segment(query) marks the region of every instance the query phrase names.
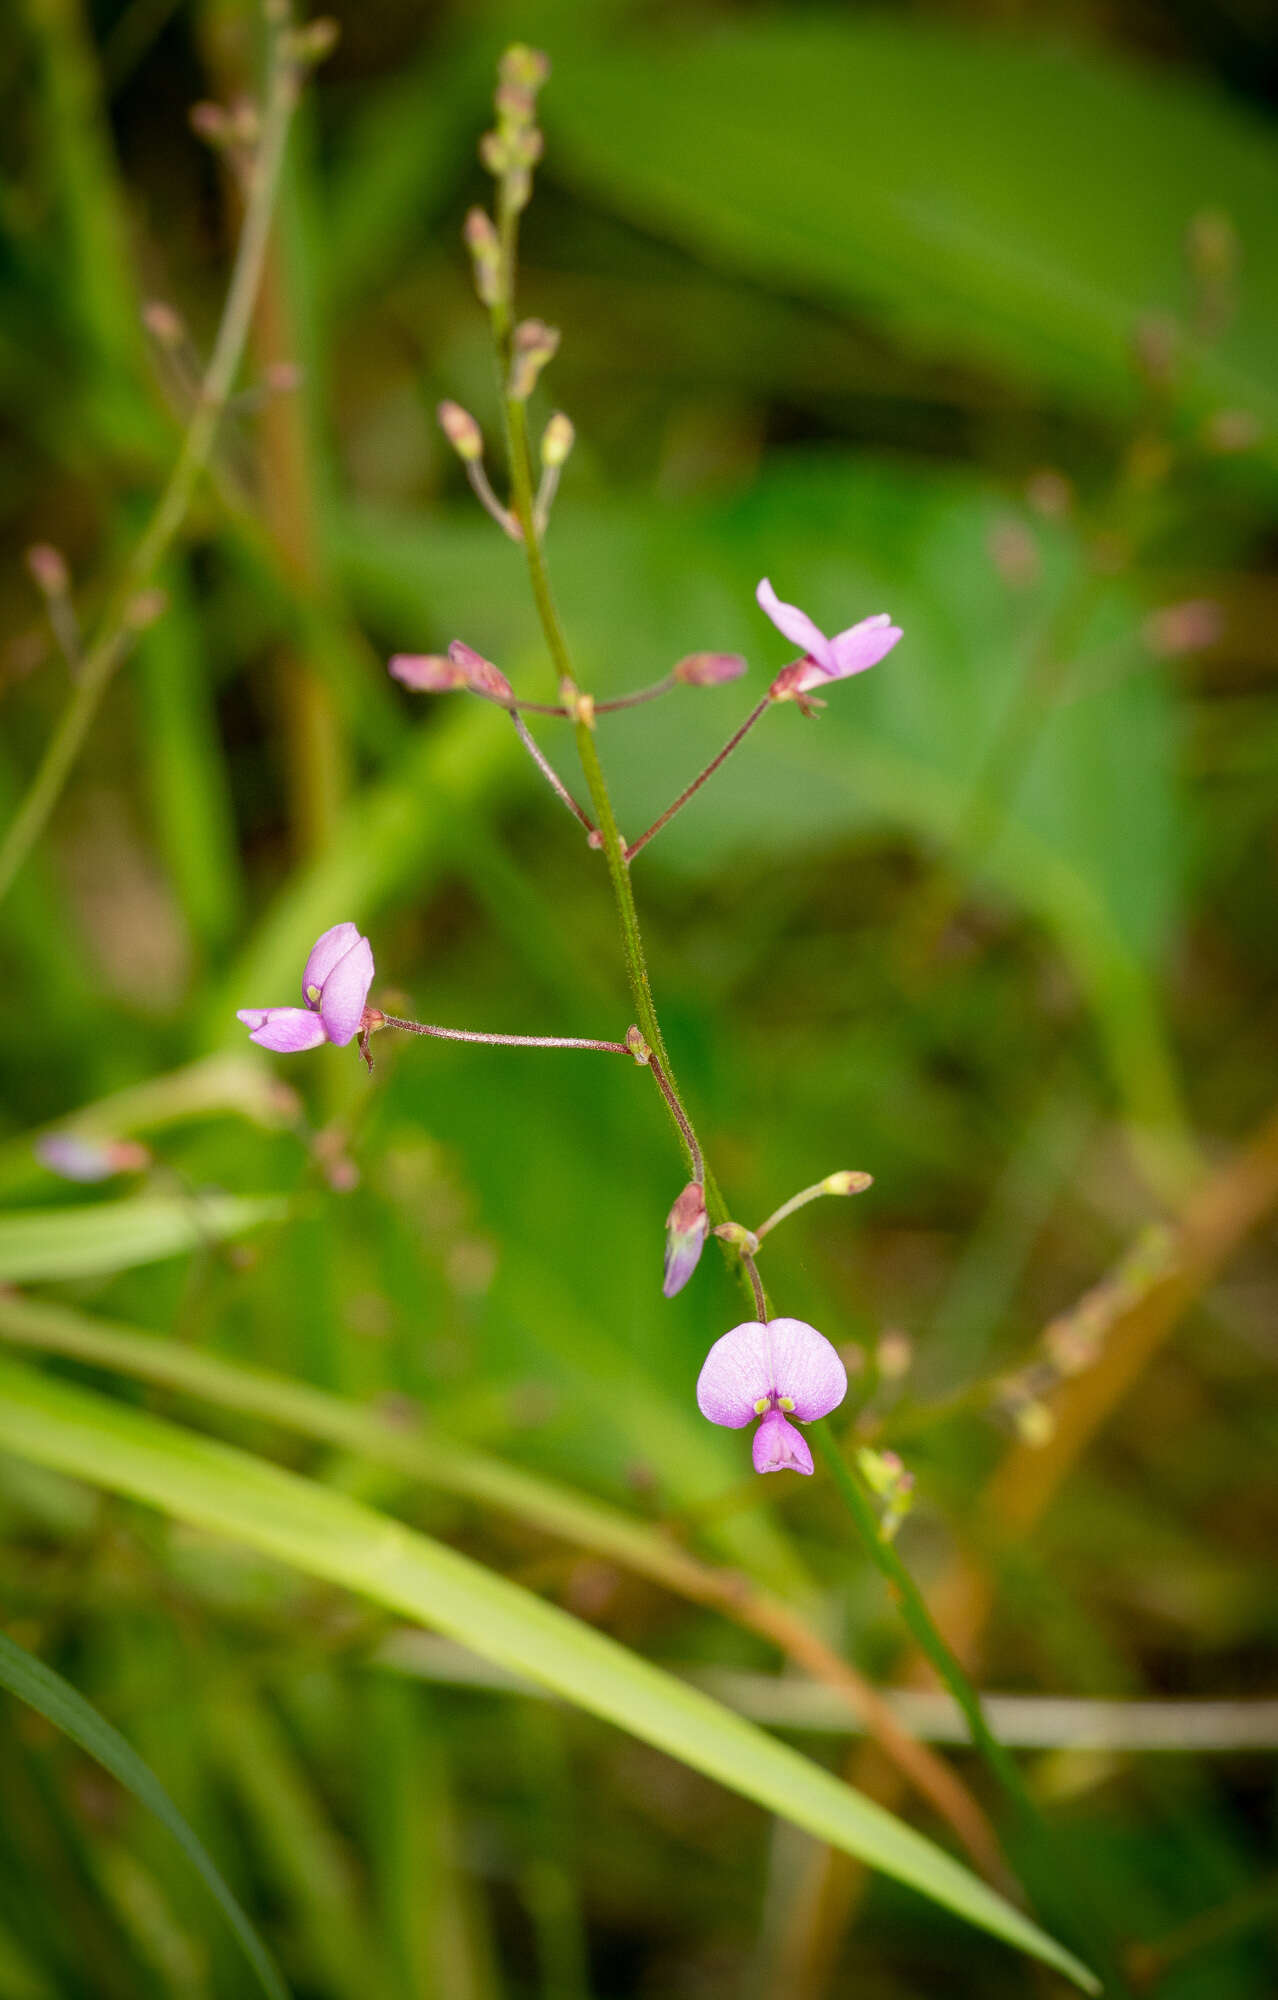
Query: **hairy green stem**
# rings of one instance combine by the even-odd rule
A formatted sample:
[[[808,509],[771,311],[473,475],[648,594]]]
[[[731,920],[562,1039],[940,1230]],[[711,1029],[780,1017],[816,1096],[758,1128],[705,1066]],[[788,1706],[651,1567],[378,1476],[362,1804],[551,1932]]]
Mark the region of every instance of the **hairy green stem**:
[[[244,350],[263,270],[288,131],[300,88],[296,62],[289,46],[288,16],[283,11],[274,24],[260,140],[251,170],[248,200],[225,305],[197,401],[169,479],[107,605],[92,643],[84,653],[71,697],[17,813],[0,844],[0,900],[6,894],[45,827],[94,720],[104,694],[135,637],[134,607],[182,524],[211,452]]]

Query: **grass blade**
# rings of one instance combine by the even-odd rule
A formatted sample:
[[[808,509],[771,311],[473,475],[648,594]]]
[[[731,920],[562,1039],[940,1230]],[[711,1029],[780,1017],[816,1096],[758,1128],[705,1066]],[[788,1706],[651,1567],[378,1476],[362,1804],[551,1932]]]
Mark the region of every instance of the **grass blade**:
[[[469,1646],[483,1656],[539,1680],[557,1693],[931,1898],[964,1919],[1057,1968],[1090,1993],[1099,1989],[1087,1968],[1008,1902],[922,1836],[785,1745],[605,1636],[443,1545],[333,1491],[240,1451],[6,1361],[0,1363],[0,1448],[151,1504],[181,1520],[225,1534],[298,1569],[355,1592]]]
[[[275,2000],[289,2000],[288,1991],[270,1956],[204,1846],[178,1810],[151,1769],[126,1741],[70,1683],[0,1632],[0,1682],[80,1746],[158,1818],[190,1860],[237,1937],[264,1991]]]

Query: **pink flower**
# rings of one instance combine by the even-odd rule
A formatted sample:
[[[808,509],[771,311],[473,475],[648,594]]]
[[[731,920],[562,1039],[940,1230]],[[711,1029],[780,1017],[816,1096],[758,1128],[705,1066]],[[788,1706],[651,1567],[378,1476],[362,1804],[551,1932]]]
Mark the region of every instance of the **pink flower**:
[[[708,1231],[708,1223],[703,1186],[695,1181],[689,1183],[677,1198],[667,1218],[667,1238],[662,1290],[667,1298],[674,1297],[689,1280],[699,1261]]]
[[[902,637],[902,630],[894,626],[888,614],[870,616],[832,638],[827,638],[803,611],[778,599],[768,578],[760,581],[756,593],[758,604],[783,635],[804,649],[803,657],[781,671],[770,692],[774,700],[792,699],[820,688],[825,682],[846,678],[870,668],[883,658]]]
[[[763,1417],[753,1441],[753,1464],[759,1474],[791,1469],[806,1475],[813,1474],[812,1454],[806,1441],[787,1419],[791,1415],[806,1423],[825,1415],[841,1402],[847,1389],[846,1371],[833,1345],[812,1326],[799,1320],[784,1317],[739,1324],[719,1339],[710,1350],[696,1385],[699,1410],[713,1423],[739,1429],[758,1417]]]
[[[249,1027],[252,1041],[273,1051],[287,1053],[313,1048],[326,1041],[340,1046],[349,1043],[359,1030],[375,969],[371,947],[353,922],[344,922],[324,932],[312,948],[304,970],[302,985],[305,1006],[238,1010],[237,1018]]]

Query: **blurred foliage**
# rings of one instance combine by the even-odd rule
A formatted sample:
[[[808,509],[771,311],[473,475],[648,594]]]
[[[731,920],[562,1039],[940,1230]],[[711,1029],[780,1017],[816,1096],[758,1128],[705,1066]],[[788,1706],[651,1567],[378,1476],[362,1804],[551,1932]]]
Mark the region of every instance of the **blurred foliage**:
[[[601,695],[655,679],[693,648],[742,650],[758,690],[787,656],[751,598],[760,574],[831,629],[888,607],[907,636],[882,669],[837,688],[817,721],[780,708],[634,867],[655,985],[673,1056],[735,1213],[751,1222],[833,1167],[869,1168],[869,1194],[804,1210],[767,1245],[772,1296],[846,1345],[857,1372],[839,1435],[900,1449],[918,1482],[898,1546],[988,1686],[1068,1695],[1253,1696],[1274,1685],[1275,1239],[1265,1202],[1229,1172],[1278,1099],[1276,539],[1278,145],[1262,120],[1278,62],[1263,11],[1199,1],[838,8],[554,3],[353,10],[299,114],[245,389],[163,583],[169,604],[113,687],[46,837],[1,910],[0,1276],[90,1325],[144,1328],[189,1360],[245,1364],[327,1393],[328,1429],[67,1347],[46,1371],[206,1433],[398,1518],[665,1666],[778,1669],[775,1645],[631,1560],[626,1533],[750,1576],[878,1681],[911,1671],[897,1612],[853,1544],[830,1483],[751,1479],[740,1438],[701,1423],[691,1393],[706,1347],[740,1312],[731,1277],[711,1256],[676,1302],[659,1295],[663,1220],[683,1173],[647,1079],[597,1058],[379,1040],[370,1081],[350,1050],[257,1061],[232,1012],[288,1000],[316,932],[350,917],[374,938],[380,1001],[458,1026],[616,1037],[630,1016],[604,875],[490,707],[404,696],[383,661],[465,635],[537,700],[553,691],[519,559],[477,510],[432,415],[450,395],[499,435],[489,343],[460,240],[497,53],[513,31],[550,50],[546,158],[524,232],[522,303],[565,333],[533,415],[566,408],[578,427],[548,545],[580,676]],[[810,1839],[580,1711],[390,1672],[387,1613],[325,1581],[13,1455],[0,1457],[6,1626],[93,1701],[158,1775],[303,1996],[908,1995],[1038,1991],[1030,1965],[896,1885],[845,1879]],[[252,86],[257,28],[249,0],[25,0],[0,57],[0,522],[0,818],[9,818],[67,699],[68,677],[21,556],[35,542],[62,550],[88,627],[170,466],[221,305],[239,197],[187,114]],[[1069,1939],[1120,1992],[1249,2000],[1274,1986],[1273,1750],[1216,1756],[1048,1751],[1022,1760],[1077,1896]],[[70,1746],[8,1702],[0,1716],[0,1999],[242,1994],[246,1972],[165,1833]],[[716,750],[754,697],[735,687],[680,691],[599,730],[622,825],[633,837]],[[1237,1225],[1130,1373],[1106,1372],[1162,1268],[1146,1234],[1208,1186]],[[74,1189],[39,1163],[43,1128],[143,1142],[136,1178]],[[426,1481],[368,1439],[419,1410],[488,1472]],[[864,1752],[818,1738],[817,1755],[948,1843],[951,1836]],[[1059,1391],[1041,1336],[1065,1324],[1094,1366]],[[148,346],[142,303],[177,309],[186,340]],[[1006,1833],[985,1776],[964,1751],[954,1764]],[[1094,1393],[1095,1420],[1069,1445],[1071,1392]]]

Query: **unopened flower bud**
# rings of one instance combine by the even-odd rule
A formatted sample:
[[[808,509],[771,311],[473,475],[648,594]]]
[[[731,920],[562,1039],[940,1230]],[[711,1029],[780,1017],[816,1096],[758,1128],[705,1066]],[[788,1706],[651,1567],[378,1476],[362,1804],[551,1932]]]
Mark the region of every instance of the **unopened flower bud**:
[[[885,1503],[880,1520],[880,1535],[885,1542],[892,1540],[913,1503],[915,1479],[894,1450],[879,1451],[867,1446],[857,1451],[857,1465],[863,1479],[873,1493]]]
[[[755,1233],[735,1221],[730,1221],[716,1226],[713,1232],[717,1237],[749,1255],[754,1255],[759,1249],[759,1240]]]
[[[570,419],[563,412],[556,412],[550,418],[543,433],[540,449],[541,460],[544,467],[556,469],[564,464],[572,449],[575,441],[575,429]]]
[[[95,1183],[122,1173],[143,1171],[151,1162],[151,1155],[146,1147],[136,1142],[65,1130],[46,1133],[35,1142],[34,1150],[37,1158],[48,1170],[67,1180],[83,1183]]]
[[[172,350],[182,345],[186,337],[186,328],[179,314],[170,304],[161,300],[151,300],[144,306],[141,317],[145,329],[161,347]]]
[[[678,1196],[667,1218],[667,1236],[662,1291],[667,1298],[673,1298],[689,1280],[699,1260],[709,1229],[702,1184],[694,1181],[689,1183]]]
[[[445,399],[437,406],[437,417],[442,430],[459,457],[465,462],[475,462],[482,456],[483,444],[482,433],[476,419],[458,403]]]
[[[742,656],[726,653],[700,652],[683,657],[672,670],[672,677],[681,684],[692,686],[710,686],[737,680],[747,671],[747,663]]]
[[[476,290],[481,303],[491,306],[499,302],[502,290],[502,260],[499,236],[492,220],[483,208],[473,207],[467,214],[463,230],[463,237],[472,259]]]
[[[535,93],[523,83],[503,81],[499,83],[494,95],[494,105],[503,126],[519,126],[531,123],[535,113]]]
[[[861,1170],[840,1170],[826,1177],[822,1183],[823,1192],[834,1195],[851,1196],[867,1190],[873,1183],[873,1175]]]
[[[1210,599],[1197,599],[1163,607],[1149,614],[1142,627],[1142,636],[1147,647],[1156,657],[1169,659],[1204,650],[1217,642],[1223,630],[1224,618],[1222,607]]]
[[[49,599],[67,596],[70,581],[67,563],[61,552],[49,543],[37,543],[26,550],[26,561],[29,572],[40,591]]]
[[[506,702],[513,700],[513,691],[509,682],[497,667],[464,642],[455,639],[449,646],[449,660],[463,672],[466,685],[473,691]]]
[[[510,134],[507,129],[484,132],[479,142],[479,158],[485,169],[496,178],[500,179],[507,174],[514,163]]]
[[[463,687],[467,684],[467,676],[462,668],[444,656],[399,654],[392,657],[388,664],[388,670],[392,677],[414,692],[447,692]]]
[[[200,101],[191,106],[188,115],[188,122],[193,133],[207,144],[217,148],[225,147],[231,140],[231,122],[225,107],[210,101]]]
[[[550,61],[544,52],[521,43],[509,45],[498,62],[499,86],[514,85],[535,92],[543,86],[551,71]]]
[[[514,332],[509,388],[512,399],[525,402],[531,394],[541,371],[553,357],[559,345],[560,337],[559,331],[536,318],[518,323]]]
[[[288,35],[285,51],[295,63],[312,66],[326,59],[336,47],[340,33],[337,21],[330,17],[318,16]]]
[[[632,1024],[626,1031],[625,1042],[637,1065],[646,1067],[651,1057],[651,1050],[637,1025]]]

